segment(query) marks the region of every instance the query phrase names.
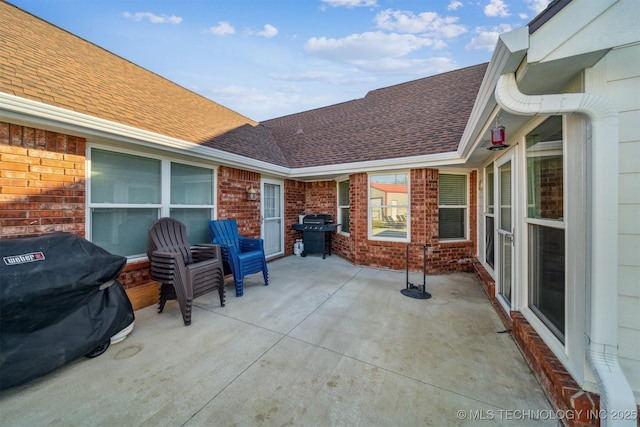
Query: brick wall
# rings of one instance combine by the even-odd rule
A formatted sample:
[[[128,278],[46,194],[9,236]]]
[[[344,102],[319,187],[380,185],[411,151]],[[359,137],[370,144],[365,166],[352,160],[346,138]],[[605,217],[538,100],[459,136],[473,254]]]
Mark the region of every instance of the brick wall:
[[[556,411],[574,415],[562,420],[564,425],[574,427],[599,426],[599,419],[591,415],[599,413],[600,407],[599,395],[582,390],[551,350],[524,317],[521,312],[513,311],[506,313],[499,304],[495,296],[495,282],[478,260],[474,258],[473,265],[474,269],[490,301],[507,329],[511,331],[511,335],[540,384],[547,397]]]
[[[220,166],[218,172],[217,215],[218,219],[237,219],[239,234],[251,238],[259,238],[261,233],[260,212],[260,174],[228,167]],[[246,188],[252,185],[258,192],[258,196],[256,200],[252,201],[247,201],[247,195]]]
[[[475,254],[476,226],[476,189],[477,172],[471,172],[469,183],[469,208],[470,240],[462,242],[438,242],[438,169],[415,169],[411,172],[411,243],[427,244],[427,273],[434,274],[461,271],[472,271],[472,260]],[[404,270],[406,263],[406,243],[368,240],[368,178],[366,173],[350,175],[350,236],[333,233],[333,252],[338,255],[358,265],[399,270]],[[289,184],[286,193],[295,203],[288,205],[306,213],[327,213],[337,218],[337,185],[335,181]],[[423,251],[419,248],[411,246],[409,253],[409,262],[411,271],[421,271],[423,266]],[[292,254],[295,238],[300,238],[301,234],[295,231],[287,234],[286,254]],[[287,230],[298,220],[296,213],[287,219]],[[305,191],[303,207],[300,203],[303,186]]]
[[[563,217],[563,157],[553,157],[546,159],[541,159],[537,161],[540,169],[538,174],[535,177],[535,187],[539,192],[536,196],[537,217],[554,219]]]
[[[84,236],[85,228],[85,161],[86,141],[82,138],[0,122],[0,238],[35,236],[56,231],[64,231]]]
[[[289,255],[293,254],[293,247],[296,239],[301,238],[301,232],[291,229],[292,225],[299,222],[299,215],[305,211],[305,207],[306,183],[292,180],[285,180],[284,185],[284,221],[285,245],[284,249],[285,255]]]
[[[86,172],[85,168],[86,142],[84,138],[0,122],[0,238],[30,237],[60,231],[85,237],[85,203],[86,197],[85,180]],[[132,288],[150,281],[148,262],[128,264],[118,278],[125,288]]]
[[[64,231],[85,236],[85,161],[86,141],[82,138],[0,122],[0,237],[32,236],[55,231]],[[429,274],[469,270],[474,253],[476,230],[476,172],[471,173],[469,189],[471,240],[464,242],[438,243],[438,171],[434,169],[413,169],[411,175],[411,242],[429,245],[427,260]],[[368,174],[360,173],[350,175],[350,207],[351,211],[350,236],[333,234],[334,253],[356,264],[400,270],[405,269],[406,243],[368,241]],[[246,201],[246,186],[260,187],[260,174],[228,167],[219,167],[218,172],[218,189],[217,200],[218,218],[232,218],[237,219],[240,233],[248,237],[260,237],[260,191],[256,201]],[[290,228],[297,221],[300,213],[327,213],[337,219],[337,185],[335,181],[301,182],[293,180],[284,180],[284,207],[285,255],[292,255],[295,239],[301,237],[300,233]],[[119,279],[127,289],[149,282],[148,262],[128,264]],[[412,247],[410,254],[410,270],[421,271],[423,262],[421,250]]]

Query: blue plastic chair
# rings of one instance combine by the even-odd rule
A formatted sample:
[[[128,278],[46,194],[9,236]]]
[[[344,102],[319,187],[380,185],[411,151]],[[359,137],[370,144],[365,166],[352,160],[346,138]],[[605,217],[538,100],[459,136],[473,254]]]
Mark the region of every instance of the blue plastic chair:
[[[236,220],[214,220],[209,222],[210,235],[212,243],[220,245],[222,252],[222,257],[223,261],[229,268],[234,277],[236,296],[239,297],[243,295],[243,279],[247,275],[262,271],[264,279],[265,285],[268,285],[268,272],[264,250],[264,243],[262,239],[246,238],[238,234],[237,224]]]

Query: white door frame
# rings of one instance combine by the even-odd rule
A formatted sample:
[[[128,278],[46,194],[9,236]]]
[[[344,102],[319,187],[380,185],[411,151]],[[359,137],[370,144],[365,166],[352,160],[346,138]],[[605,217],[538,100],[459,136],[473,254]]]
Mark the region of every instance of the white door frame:
[[[279,256],[284,255],[284,181],[276,179],[262,177],[261,180],[261,194],[262,194],[260,206],[261,237],[265,240],[265,250],[266,258],[268,259]],[[265,184],[275,185],[279,187],[280,191],[280,197],[279,216],[267,218],[265,214]],[[267,253],[268,244],[267,239],[267,234],[265,230],[265,221],[278,221],[280,226],[279,237],[280,241],[279,244],[280,250],[272,253]]]
[[[496,298],[503,309],[507,313],[515,308],[517,288],[517,247],[515,242],[517,225],[515,221],[518,197],[518,191],[516,177],[517,170],[516,157],[517,159],[515,147],[496,160],[494,164],[494,180],[496,184],[494,194],[495,207],[494,212],[494,251],[495,255],[494,262],[495,268]],[[511,233],[505,233],[500,230],[502,217],[502,208],[501,185],[500,168],[510,162],[511,168],[510,184],[511,188],[511,219]],[[510,239],[511,243],[510,294],[510,301],[505,298],[502,280],[503,269],[502,244],[503,238]]]

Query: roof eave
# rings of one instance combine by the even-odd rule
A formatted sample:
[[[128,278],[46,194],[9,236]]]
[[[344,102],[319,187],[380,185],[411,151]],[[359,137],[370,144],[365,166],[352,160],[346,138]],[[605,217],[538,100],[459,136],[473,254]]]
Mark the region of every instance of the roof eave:
[[[290,178],[305,180],[330,179],[355,173],[367,173],[380,171],[418,169],[423,168],[434,168],[459,164],[463,163],[463,159],[461,159],[456,152],[445,152],[436,154],[388,159],[327,165],[319,166],[295,168],[291,169]]]
[[[498,40],[488,67],[481,85],[469,118],[461,139],[457,152],[460,158],[468,158],[473,151],[482,142],[483,130],[487,121],[494,111],[497,104],[494,93],[498,79],[502,74],[516,71],[526,56],[529,46],[529,32],[528,27],[523,27],[517,30],[501,34]]]
[[[110,140],[142,147],[152,148],[184,155],[194,156],[202,160],[211,161],[217,164],[260,172],[267,172],[271,175],[284,176],[290,175],[290,168],[285,167],[200,145],[187,141],[144,130],[61,108],[5,93],[0,92],[0,120],[32,126],[39,126],[47,130],[84,137],[90,140],[101,141]]]

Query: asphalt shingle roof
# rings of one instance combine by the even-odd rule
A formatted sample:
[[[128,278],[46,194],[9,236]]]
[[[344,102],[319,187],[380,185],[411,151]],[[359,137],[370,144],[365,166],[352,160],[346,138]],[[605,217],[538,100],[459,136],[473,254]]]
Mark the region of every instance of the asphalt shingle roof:
[[[304,167],[434,154],[455,151],[460,141],[488,64],[482,64],[369,92],[364,98],[262,122],[270,130],[292,167]]]
[[[195,143],[201,142],[240,126],[258,123],[197,94],[93,44],[44,21],[4,1],[0,1],[0,91],[25,98]]]
[[[258,123],[32,15],[4,1],[0,1],[0,91],[59,107],[281,166],[296,168],[434,154],[456,151],[487,67],[483,64],[372,91],[363,98]]]

